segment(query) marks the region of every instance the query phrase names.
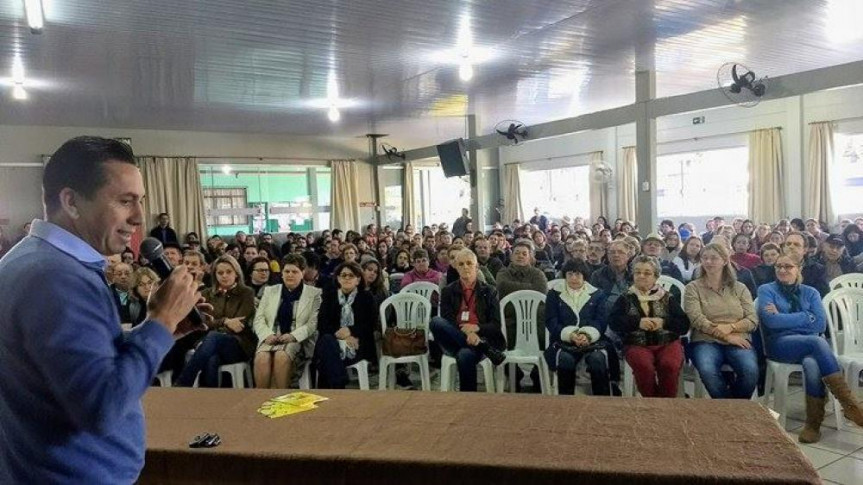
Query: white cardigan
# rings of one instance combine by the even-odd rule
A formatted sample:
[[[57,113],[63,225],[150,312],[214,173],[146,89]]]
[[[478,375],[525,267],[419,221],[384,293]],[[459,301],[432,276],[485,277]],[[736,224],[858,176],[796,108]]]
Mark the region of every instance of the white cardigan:
[[[316,333],[317,327],[318,315],[321,303],[321,289],[308,285],[304,285],[303,292],[296,306],[296,312],[294,316],[295,323],[290,333],[299,344]],[[276,320],[281,297],[282,283],[265,288],[255,315],[253,328],[261,344],[269,336],[278,334],[278,328],[276,324]]]

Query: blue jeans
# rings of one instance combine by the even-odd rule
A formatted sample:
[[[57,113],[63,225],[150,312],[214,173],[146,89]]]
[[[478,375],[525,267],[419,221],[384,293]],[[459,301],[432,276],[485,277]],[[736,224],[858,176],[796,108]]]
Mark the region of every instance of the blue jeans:
[[[465,334],[454,325],[441,317],[435,317],[431,320],[430,329],[436,342],[440,345],[444,353],[456,359],[460,384],[460,391],[467,392],[477,392],[477,365],[485,356],[474,347],[468,345]]]
[[[757,385],[759,374],[758,362],[755,350],[741,348],[734,345],[727,345],[709,342],[697,342],[692,345],[692,361],[698,372],[702,381],[710,396],[715,399],[735,398],[740,399],[750,399]],[[727,377],[722,373],[721,369],[724,364],[731,366],[734,372],[732,382],[728,382]]]
[[[821,378],[841,371],[838,361],[826,339],[818,335],[788,335],[774,338],[768,338],[767,354],[770,359],[785,363],[802,365],[805,383],[805,391],[807,395],[820,398],[826,397],[826,390]]]
[[[203,339],[177,381],[177,385],[183,387],[191,387],[194,383],[195,379],[200,371],[199,387],[218,387],[219,367],[225,365],[246,361],[248,357],[242,349],[237,339],[230,335],[214,331],[207,334]]]

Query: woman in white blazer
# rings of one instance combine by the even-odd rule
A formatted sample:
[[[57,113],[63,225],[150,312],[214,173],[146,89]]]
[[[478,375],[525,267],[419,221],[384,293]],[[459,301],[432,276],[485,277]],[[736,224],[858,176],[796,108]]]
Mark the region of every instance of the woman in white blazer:
[[[303,272],[306,267],[305,259],[300,254],[290,254],[284,257],[281,274],[283,284],[271,286],[265,289],[254,319],[254,330],[260,343],[255,354],[254,369],[256,388],[287,388],[292,381],[295,371],[302,370],[305,363],[313,356],[317,332],[317,322],[321,299],[321,289],[303,284]]]

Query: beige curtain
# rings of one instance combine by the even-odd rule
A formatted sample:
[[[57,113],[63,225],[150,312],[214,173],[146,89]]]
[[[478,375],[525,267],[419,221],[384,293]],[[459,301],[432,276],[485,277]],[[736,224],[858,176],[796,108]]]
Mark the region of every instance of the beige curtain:
[[[340,229],[344,231],[351,230],[359,230],[360,223],[358,193],[358,174],[356,161],[342,160],[333,160],[331,163],[332,173],[331,194],[332,210],[331,227]]]
[[[780,128],[775,128],[750,131],[749,141],[749,217],[756,222],[772,223],[782,218],[784,210],[784,200],[782,166],[783,158]]]
[[[415,225],[414,189],[413,185],[414,177],[414,171],[412,162],[405,163],[403,168],[402,203],[403,208],[402,223],[403,228],[410,224],[410,225]]]
[[[834,153],[833,134],[833,122],[819,122],[810,125],[810,135],[807,184],[806,185],[807,191],[804,195],[805,204],[804,213],[807,217],[813,217],[832,225],[836,218],[831,201],[830,184],[830,173],[832,166]]]
[[[636,210],[637,192],[637,168],[636,147],[632,146],[623,148],[623,165],[619,175],[618,194],[618,217],[626,221],[634,221],[637,216]]]
[[[503,220],[504,224],[509,224],[516,219],[524,222],[524,214],[521,197],[520,180],[520,164],[508,164],[504,166],[504,184],[503,189],[504,209]]]
[[[589,186],[590,210],[591,220],[596,221],[599,216],[604,216],[608,219],[607,208],[607,189],[608,185],[601,177],[597,169],[601,168],[603,164],[603,151],[597,151],[589,155],[590,162],[589,169],[590,184]]]
[[[206,223],[203,193],[197,159],[192,157],[138,157],[138,163],[143,177],[146,196],[144,208],[147,219],[147,231],[153,226],[159,213],[166,212],[171,216],[171,224],[177,232],[181,243],[188,232],[196,231],[202,240],[208,238]]]

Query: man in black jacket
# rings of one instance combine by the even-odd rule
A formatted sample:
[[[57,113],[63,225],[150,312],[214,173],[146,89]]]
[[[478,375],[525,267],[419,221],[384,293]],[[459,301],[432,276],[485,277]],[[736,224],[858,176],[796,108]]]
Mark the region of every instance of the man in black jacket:
[[[149,236],[157,239],[164,244],[169,243],[173,243],[180,244],[176,233],[174,229],[170,227],[170,216],[166,213],[160,213],[158,219],[158,225],[150,231]]]
[[[802,232],[791,232],[787,235],[782,247],[782,254],[790,257],[800,266],[804,284],[817,289],[823,298],[830,291],[826,276],[826,271],[825,267],[814,259],[806,257],[806,251],[807,243],[805,235]]]
[[[478,281],[478,265],[476,255],[468,249],[464,249],[457,254],[453,263],[459,272],[460,279],[448,285],[441,292],[441,315],[432,319],[430,328],[435,340],[442,348],[446,354],[456,358],[461,391],[473,392],[477,391],[477,381],[476,366],[482,358],[487,357],[497,366],[505,359],[501,349],[505,348],[505,341],[501,330],[499,304],[496,288]]]

